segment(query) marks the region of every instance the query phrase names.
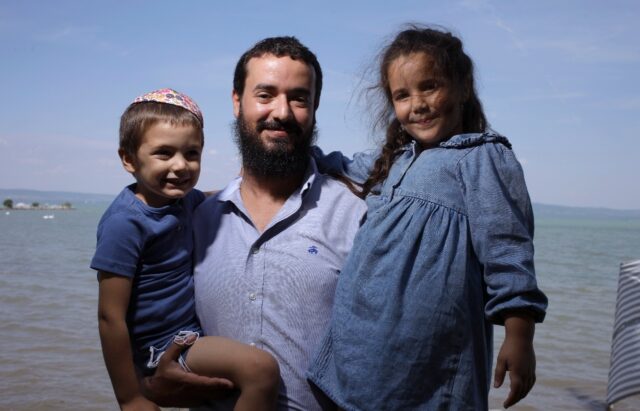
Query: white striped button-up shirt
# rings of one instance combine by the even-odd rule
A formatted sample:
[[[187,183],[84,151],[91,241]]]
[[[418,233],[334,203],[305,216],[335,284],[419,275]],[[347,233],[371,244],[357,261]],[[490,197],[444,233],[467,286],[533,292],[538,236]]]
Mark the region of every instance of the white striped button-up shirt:
[[[271,353],[279,363],[282,377],[278,409],[311,411],[328,409],[331,405],[313,394],[305,374],[316,348],[326,331],[331,314],[337,279],[366,209],[364,202],[356,197],[341,183],[330,177],[318,173],[315,163],[312,158],[302,187],[294,192],[262,233],[255,228],[243,204],[239,190],[241,178],[234,180],[219,194],[206,200],[197,210],[194,220],[195,244],[195,270],[194,275],[197,312],[206,334],[228,337],[241,342],[254,345]],[[232,408],[228,404],[221,409]]]

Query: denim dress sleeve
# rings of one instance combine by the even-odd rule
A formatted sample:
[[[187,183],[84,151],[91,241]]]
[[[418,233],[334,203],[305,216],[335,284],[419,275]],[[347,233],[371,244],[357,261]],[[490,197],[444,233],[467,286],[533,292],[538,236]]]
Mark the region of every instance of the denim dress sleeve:
[[[367,180],[376,160],[380,154],[380,150],[376,150],[361,152],[354,154],[353,159],[344,156],[342,152],[336,151],[326,154],[317,146],[312,146],[311,153],[315,160],[320,172],[326,174],[332,174],[343,175],[358,184],[362,184]]]
[[[488,320],[496,324],[504,324],[503,316],[507,311],[520,310],[528,312],[539,323],[544,319],[547,302],[546,296],[538,289],[534,269],[534,248],[533,244],[534,226],[533,213],[522,169],[511,149],[503,143],[481,144],[473,149],[459,162],[460,179],[469,220],[469,224],[472,246],[482,266],[487,295],[485,314]]]

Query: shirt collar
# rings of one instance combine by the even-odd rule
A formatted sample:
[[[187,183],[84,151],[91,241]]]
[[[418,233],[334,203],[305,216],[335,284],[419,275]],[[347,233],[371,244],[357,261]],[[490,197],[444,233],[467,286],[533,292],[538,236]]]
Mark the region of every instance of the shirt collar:
[[[309,191],[319,179],[319,173],[317,165],[313,157],[310,156],[309,163],[304,175],[302,184],[290,196],[284,204],[283,209],[293,207],[300,208],[303,199]],[[247,215],[240,193],[240,186],[242,181],[242,177],[238,176],[228,184],[218,196],[218,201],[223,202],[231,202],[240,210]]]

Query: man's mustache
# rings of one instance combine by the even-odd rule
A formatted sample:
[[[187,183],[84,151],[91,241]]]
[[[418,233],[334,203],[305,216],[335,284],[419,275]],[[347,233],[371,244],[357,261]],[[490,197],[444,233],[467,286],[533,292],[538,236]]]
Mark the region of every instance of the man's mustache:
[[[275,121],[261,120],[257,122],[256,129],[258,133],[264,130],[281,131],[285,131],[290,134],[295,135],[301,135],[303,131],[301,127],[297,123],[288,121],[287,122]]]

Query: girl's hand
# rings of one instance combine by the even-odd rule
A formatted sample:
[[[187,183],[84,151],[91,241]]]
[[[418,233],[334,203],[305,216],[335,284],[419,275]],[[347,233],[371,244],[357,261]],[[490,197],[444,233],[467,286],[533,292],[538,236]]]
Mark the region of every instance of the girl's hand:
[[[506,409],[515,404],[527,395],[535,383],[536,378],[535,373],[536,361],[533,346],[534,323],[531,318],[524,316],[510,316],[505,321],[505,339],[498,355],[494,378],[494,387],[499,388],[503,383],[506,371],[509,371],[510,385],[510,391],[508,396],[503,405]]]
[[[142,396],[136,396],[131,400],[125,403],[120,404],[121,410],[124,411],[161,411],[161,409],[154,403]]]

